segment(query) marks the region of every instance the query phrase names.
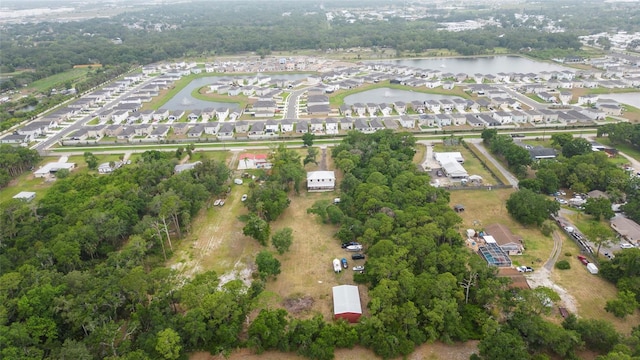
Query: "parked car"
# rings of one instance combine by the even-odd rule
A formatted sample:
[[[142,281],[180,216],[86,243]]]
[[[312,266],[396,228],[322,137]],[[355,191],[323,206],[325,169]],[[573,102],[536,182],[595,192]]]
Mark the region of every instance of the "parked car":
[[[341,261],[342,267],[345,269],[349,268],[348,267],[347,259],[346,258],[342,258]]]
[[[616,258],[615,257],[615,255],[611,253],[605,252],[604,254],[607,258],[612,259]]]
[[[627,243],[622,243],[621,245],[620,243],[620,247],[623,249],[627,249],[635,247],[631,244]]]
[[[246,195],[248,194],[243,194],[241,198],[242,203],[243,202],[246,201],[248,196]]]
[[[533,268],[526,266],[518,266],[516,269],[520,272],[532,272],[534,271]]]
[[[354,254],[351,256],[353,260],[360,260],[365,259],[365,255],[363,254],[357,253],[359,254]]]
[[[584,265],[587,265],[589,263],[588,259],[584,256],[582,255],[578,255],[577,257],[580,262]]]
[[[234,183],[237,185],[241,185],[243,184],[243,180],[239,178],[235,178],[237,179],[234,179]]]
[[[219,207],[220,206],[224,206],[225,202],[223,199],[220,199]]]
[[[214,206],[219,206],[221,200],[220,199],[216,199],[214,202]]]
[[[442,177],[444,175],[442,171],[440,170],[439,169],[436,173],[438,177]]]
[[[365,267],[364,269],[364,266],[360,265],[353,267],[353,271],[357,271],[360,272],[364,271]]]

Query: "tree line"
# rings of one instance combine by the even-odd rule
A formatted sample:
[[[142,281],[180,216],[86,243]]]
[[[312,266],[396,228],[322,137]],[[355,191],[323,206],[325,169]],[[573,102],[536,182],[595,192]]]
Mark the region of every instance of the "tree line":
[[[26,171],[30,170],[33,167],[40,161],[40,157],[37,151],[22,147],[16,147],[4,144],[6,145],[0,145],[0,189],[1,189],[8,185],[11,180],[14,179]]]

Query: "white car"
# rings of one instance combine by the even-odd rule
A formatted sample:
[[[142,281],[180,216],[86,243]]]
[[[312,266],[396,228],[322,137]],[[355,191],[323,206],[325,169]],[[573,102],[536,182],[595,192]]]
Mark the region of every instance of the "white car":
[[[214,202],[214,206],[219,206],[220,204],[221,199],[216,199]]]
[[[633,248],[634,246],[631,244],[626,243],[622,243],[621,245],[620,243],[620,248],[625,249]]]
[[[360,265],[353,267],[353,271],[357,271],[361,272],[364,271],[364,266]]]
[[[234,178],[234,183],[237,185],[241,185],[243,184],[243,180],[238,178],[236,178],[235,180]]]
[[[241,198],[242,203],[243,202],[246,201],[248,197],[247,194],[243,194]]]

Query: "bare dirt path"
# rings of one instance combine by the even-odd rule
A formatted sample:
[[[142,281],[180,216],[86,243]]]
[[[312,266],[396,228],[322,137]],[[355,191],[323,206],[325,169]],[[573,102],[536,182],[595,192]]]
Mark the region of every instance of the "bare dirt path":
[[[554,246],[549,258],[544,266],[548,271],[552,271],[555,264],[561,252],[562,248],[562,237],[558,230],[555,230],[552,235],[554,242]]]
[[[321,149],[321,159],[319,163],[319,170],[323,171],[326,170],[327,170],[327,147],[325,146],[324,145]]]

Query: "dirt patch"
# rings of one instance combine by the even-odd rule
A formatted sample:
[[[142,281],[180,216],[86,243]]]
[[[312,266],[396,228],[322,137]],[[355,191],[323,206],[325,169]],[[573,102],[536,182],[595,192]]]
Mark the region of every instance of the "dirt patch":
[[[315,301],[311,296],[293,296],[288,298],[283,301],[283,305],[288,312],[292,314],[299,314],[307,311],[311,309]]]
[[[546,287],[554,290],[561,298],[561,304],[557,305],[567,308],[570,313],[578,313],[578,307],[576,299],[565,289],[554,282],[551,278],[551,272],[545,268],[541,267],[531,274],[526,277],[531,288]]]
[[[405,357],[399,357],[395,360],[403,359],[412,360],[468,360],[471,354],[478,352],[478,341],[469,341],[464,343],[446,344],[438,342],[428,344],[424,344],[416,348],[414,352]],[[195,353],[190,356],[190,360],[298,360],[304,360],[307,358],[291,353],[286,353],[270,351],[259,355],[248,349],[238,349],[232,353],[227,357],[220,355],[213,355],[203,352]],[[335,358],[346,360],[358,360],[381,359],[370,350],[356,345],[353,349],[339,349],[335,351]]]

